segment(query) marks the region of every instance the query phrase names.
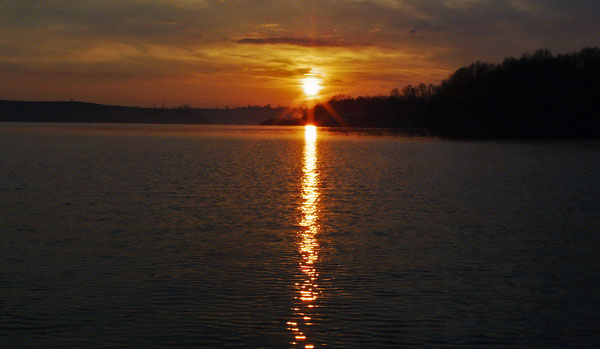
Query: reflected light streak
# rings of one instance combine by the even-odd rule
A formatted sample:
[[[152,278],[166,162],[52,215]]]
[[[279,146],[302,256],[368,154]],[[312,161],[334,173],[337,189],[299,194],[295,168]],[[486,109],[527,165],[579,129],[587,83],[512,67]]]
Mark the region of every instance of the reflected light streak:
[[[317,284],[318,274],[316,267],[319,257],[319,244],[316,236],[319,230],[318,223],[319,181],[317,167],[317,153],[316,149],[317,139],[317,128],[312,125],[305,125],[305,139],[302,190],[302,201],[299,207],[301,214],[298,249],[300,255],[299,268],[301,272],[301,281],[295,283],[296,292],[293,310],[294,317],[293,321],[288,322],[288,329],[293,333],[295,341],[292,343],[307,348],[315,348],[314,344],[310,343],[306,333],[309,326],[314,324],[310,321],[315,318],[312,314],[317,306],[316,302],[320,295],[320,291]]]

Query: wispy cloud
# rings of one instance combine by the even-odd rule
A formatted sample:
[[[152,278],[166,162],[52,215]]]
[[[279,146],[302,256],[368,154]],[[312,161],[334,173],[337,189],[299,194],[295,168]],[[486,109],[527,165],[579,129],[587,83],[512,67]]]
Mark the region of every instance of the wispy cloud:
[[[321,47],[344,46],[339,42],[331,41],[319,39],[309,38],[280,37],[279,37],[272,37],[268,38],[244,38],[236,41],[237,43],[244,44],[254,44],[259,45],[263,44],[272,45],[294,45],[308,47]]]

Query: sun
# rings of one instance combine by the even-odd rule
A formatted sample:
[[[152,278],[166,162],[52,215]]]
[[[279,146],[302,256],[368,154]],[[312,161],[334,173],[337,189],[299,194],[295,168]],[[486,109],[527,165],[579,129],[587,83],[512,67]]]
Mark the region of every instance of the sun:
[[[321,84],[322,80],[319,78],[311,76],[310,76],[301,80],[301,86],[304,92],[308,97],[312,97],[318,95],[319,92],[322,88]]]

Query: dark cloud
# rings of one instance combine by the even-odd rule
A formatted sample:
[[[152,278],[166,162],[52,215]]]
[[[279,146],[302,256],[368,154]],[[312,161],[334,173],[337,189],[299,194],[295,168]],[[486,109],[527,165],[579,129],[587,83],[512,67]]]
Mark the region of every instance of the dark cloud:
[[[244,38],[236,41],[237,43],[244,44],[276,44],[293,45],[309,47],[316,47],[339,46],[343,46],[339,44],[341,43],[319,39],[307,38],[278,37],[277,37],[273,37],[269,38]]]
[[[279,68],[270,68],[266,69],[262,67],[254,67],[253,71],[255,75],[265,78],[291,78],[302,77],[311,72],[311,69],[307,68],[297,68],[293,69]]]
[[[452,0],[290,0],[286,2],[255,0],[218,1],[214,0],[176,1],[158,0],[128,0],[104,2],[93,0],[79,0],[75,2],[66,0],[0,0],[0,27],[18,31],[23,40],[44,41],[51,39],[69,41],[69,45],[97,40],[111,40],[184,47],[191,45],[205,45],[244,37],[239,43],[258,44],[284,44],[308,47],[362,46],[348,43],[369,43],[376,46],[417,46],[450,49],[463,54],[465,46],[469,46],[474,59],[494,57],[503,53],[486,54],[487,46],[506,49],[508,54],[542,46],[558,51],[571,50],[597,42],[597,36],[600,31],[600,2],[595,0]],[[30,35],[36,29],[44,31],[44,35]],[[278,32],[277,37],[272,37],[274,27]],[[1,34],[16,37],[14,33]]]

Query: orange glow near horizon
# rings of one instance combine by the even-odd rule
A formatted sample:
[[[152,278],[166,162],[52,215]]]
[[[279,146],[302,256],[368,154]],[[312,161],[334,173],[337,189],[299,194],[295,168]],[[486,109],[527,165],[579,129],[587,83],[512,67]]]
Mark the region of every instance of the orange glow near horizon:
[[[317,167],[317,128],[313,125],[305,125],[305,133],[304,162],[302,184],[302,201],[299,207],[301,214],[298,248],[300,256],[299,268],[301,273],[300,280],[295,283],[296,293],[293,310],[294,320],[287,322],[288,328],[293,334],[295,340],[292,344],[303,344],[305,348],[314,348],[314,344],[308,343],[306,330],[312,325],[312,313],[317,306],[316,302],[320,294],[317,280],[319,275],[315,264],[319,261],[318,241],[316,236],[318,232],[318,204],[320,195],[319,190],[319,183]]]
[[[144,46],[127,45],[120,43],[93,44],[73,54],[29,61],[30,67],[51,65],[44,73],[33,71],[27,73],[6,71],[0,73],[0,77],[14,82],[3,90],[4,99],[27,100],[73,100],[115,105],[150,107],[165,105],[168,109],[187,104],[197,108],[219,108],[252,105],[279,105],[293,107],[310,107],[337,94],[360,96],[386,92],[395,87],[400,88],[407,84],[436,82],[448,76],[449,70],[420,66],[427,58],[400,51],[394,53],[373,47],[308,47],[289,45],[266,45],[212,44],[202,50],[202,57],[191,54],[189,50],[158,45]],[[378,75],[393,77],[395,73],[411,77],[398,83],[382,84]],[[129,66],[130,62],[144,61],[143,65]],[[205,71],[196,67],[206,65]],[[273,58],[265,62],[265,55]],[[362,62],[359,70],[355,62]],[[51,71],[60,67],[60,73]],[[89,68],[91,73],[81,75]]]

